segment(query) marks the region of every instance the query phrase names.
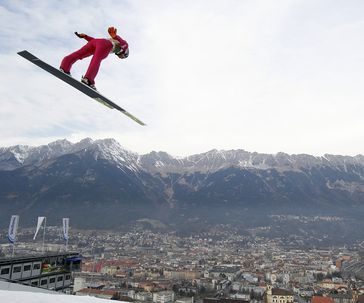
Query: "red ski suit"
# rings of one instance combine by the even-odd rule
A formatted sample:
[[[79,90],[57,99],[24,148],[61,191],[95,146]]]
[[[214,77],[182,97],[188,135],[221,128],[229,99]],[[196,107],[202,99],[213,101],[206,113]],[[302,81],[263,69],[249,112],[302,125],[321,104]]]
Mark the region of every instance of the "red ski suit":
[[[84,77],[88,79],[91,84],[95,84],[95,78],[99,70],[100,65],[102,60],[115,50],[115,45],[118,44],[125,51],[128,47],[128,43],[120,37],[121,36],[116,35],[115,39],[97,38],[93,38],[89,36],[85,35],[85,39],[89,42],[85,46],[65,57],[62,61],[60,67],[65,72],[69,73],[73,64],[78,60],[81,60],[92,55],[93,55],[90,63],[86,73]]]

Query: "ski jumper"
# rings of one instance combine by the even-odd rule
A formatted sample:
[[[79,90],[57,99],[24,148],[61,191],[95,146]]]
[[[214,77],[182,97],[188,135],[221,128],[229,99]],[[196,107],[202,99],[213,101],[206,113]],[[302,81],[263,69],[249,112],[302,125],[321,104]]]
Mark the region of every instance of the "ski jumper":
[[[102,60],[106,58],[110,53],[117,53],[121,49],[125,50],[128,49],[128,43],[119,36],[117,35],[113,38],[108,39],[104,38],[95,38],[85,35],[84,39],[85,39],[89,42],[78,50],[65,57],[62,61],[60,67],[65,71],[63,72],[69,73],[73,64],[78,60],[81,60],[92,55],[93,55],[91,61],[84,77],[88,79],[91,84],[95,84],[95,78],[99,70],[100,65]]]

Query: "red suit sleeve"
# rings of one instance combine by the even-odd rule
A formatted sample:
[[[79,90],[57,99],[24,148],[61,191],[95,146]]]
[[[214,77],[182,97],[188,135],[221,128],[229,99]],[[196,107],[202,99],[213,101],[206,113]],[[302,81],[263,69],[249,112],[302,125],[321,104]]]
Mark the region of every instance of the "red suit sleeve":
[[[85,40],[90,41],[94,39],[94,38],[87,35],[85,35],[84,39],[87,39]]]
[[[118,41],[119,42],[122,49],[125,50],[128,48],[128,44],[125,40],[120,37],[121,36],[116,35],[114,39]]]

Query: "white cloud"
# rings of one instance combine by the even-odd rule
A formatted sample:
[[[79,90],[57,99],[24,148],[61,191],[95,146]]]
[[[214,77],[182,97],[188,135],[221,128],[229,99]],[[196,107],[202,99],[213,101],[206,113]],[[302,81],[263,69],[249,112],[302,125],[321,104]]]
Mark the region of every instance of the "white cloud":
[[[310,153],[314,154],[333,153],[353,154],[364,153],[364,138],[362,113],[364,109],[361,75],[363,68],[363,43],[360,38],[364,32],[364,19],[361,14],[364,4],[360,1],[350,1],[344,4],[336,1],[236,1],[142,1],[93,1],[92,5],[86,5],[81,0],[66,4],[58,1],[5,1],[0,5],[1,47],[0,75],[1,87],[0,128],[2,145],[39,142],[44,143],[53,138],[113,137],[127,148],[142,153],[154,150],[164,150],[175,155],[186,155],[214,148],[226,149],[235,148],[265,152]],[[96,103],[17,56],[16,51],[27,49],[56,67],[64,55],[82,46],[85,42],[72,35],[75,30],[97,37],[106,36],[106,28],[111,25],[117,26],[120,34],[129,41],[131,52],[127,60],[119,61],[112,55],[104,61],[97,79],[98,89],[117,103],[147,123],[148,127],[141,127],[129,119]],[[74,64],[73,75],[78,79],[87,68],[88,60]]]

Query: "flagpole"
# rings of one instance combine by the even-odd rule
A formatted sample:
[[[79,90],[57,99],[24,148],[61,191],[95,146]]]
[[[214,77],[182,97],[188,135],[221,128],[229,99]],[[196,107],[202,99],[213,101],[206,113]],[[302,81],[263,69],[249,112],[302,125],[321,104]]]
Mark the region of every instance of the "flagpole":
[[[45,237],[46,223],[46,216],[44,219],[44,223],[43,238],[42,249],[42,253],[44,253],[44,249]]]

